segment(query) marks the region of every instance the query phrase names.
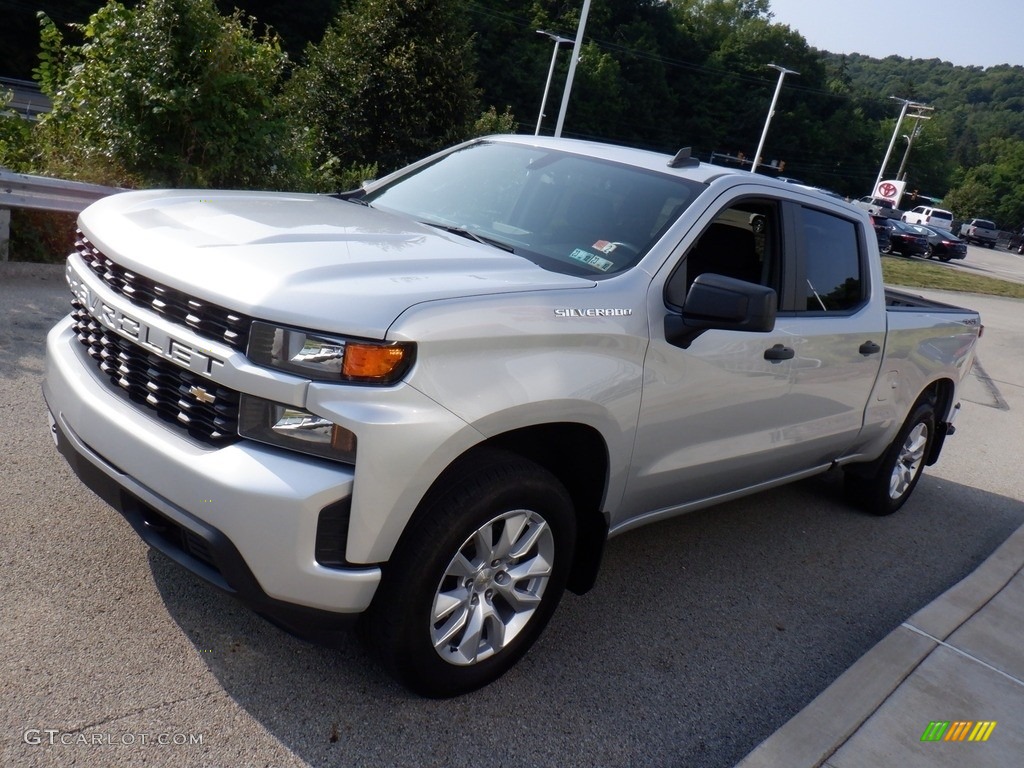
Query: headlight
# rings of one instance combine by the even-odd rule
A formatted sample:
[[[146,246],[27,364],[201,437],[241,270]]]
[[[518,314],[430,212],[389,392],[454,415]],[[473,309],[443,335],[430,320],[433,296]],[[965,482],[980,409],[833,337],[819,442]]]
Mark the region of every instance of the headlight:
[[[336,337],[254,321],[251,327],[247,356],[254,363],[324,381],[389,384],[398,381],[412,365],[415,354],[415,344],[399,342],[377,342]]]
[[[297,407],[278,403],[242,393],[240,400],[238,434],[260,442],[346,463],[354,463],[356,454],[356,435],[349,430],[328,420]]]

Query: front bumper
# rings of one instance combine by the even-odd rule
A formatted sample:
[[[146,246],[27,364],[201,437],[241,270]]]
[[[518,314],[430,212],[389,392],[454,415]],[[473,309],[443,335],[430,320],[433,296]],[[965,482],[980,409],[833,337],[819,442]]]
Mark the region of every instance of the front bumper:
[[[81,345],[75,341],[70,319],[64,319],[48,335],[44,395],[52,417],[58,447],[81,480],[124,516],[147,543],[264,615],[299,633],[307,626],[336,623],[368,607],[381,577],[378,566],[351,568],[324,567],[314,559],[320,511],[352,496],[352,468],[281,451],[246,441],[215,449],[198,443],[142,413],[119,394],[114,387],[96,377]]]

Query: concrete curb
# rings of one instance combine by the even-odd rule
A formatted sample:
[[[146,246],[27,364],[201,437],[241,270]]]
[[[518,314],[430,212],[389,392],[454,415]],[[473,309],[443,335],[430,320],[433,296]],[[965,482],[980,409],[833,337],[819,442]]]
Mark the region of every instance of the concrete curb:
[[[973,572],[945,593],[917,612],[869,651],[806,707],[761,744],[738,764],[737,768],[819,767],[842,746],[944,640],[973,617],[1001,591],[1024,567],[1024,529],[1023,525]]]
[[[997,595],[1024,566],[1024,527],[1021,527],[972,573],[941,596],[909,618],[905,623],[939,640],[945,640]]]

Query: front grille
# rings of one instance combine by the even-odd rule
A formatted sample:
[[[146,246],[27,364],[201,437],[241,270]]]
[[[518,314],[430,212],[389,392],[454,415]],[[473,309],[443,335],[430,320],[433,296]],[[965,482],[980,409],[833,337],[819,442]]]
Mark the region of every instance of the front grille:
[[[77,338],[87,349],[89,355],[97,361],[99,369],[134,402],[152,410],[162,419],[187,431],[192,437],[210,445],[223,446],[238,439],[237,432],[239,392],[220,385],[161,358],[98,324],[76,299],[71,313]]]
[[[75,249],[89,267],[107,286],[136,305],[156,312],[192,329],[198,334],[206,338],[225,343],[244,354],[247,345],[252,318],[190,296],[181,291],[163,285],[119,266],[102,253],[79,231],[75,243]]]

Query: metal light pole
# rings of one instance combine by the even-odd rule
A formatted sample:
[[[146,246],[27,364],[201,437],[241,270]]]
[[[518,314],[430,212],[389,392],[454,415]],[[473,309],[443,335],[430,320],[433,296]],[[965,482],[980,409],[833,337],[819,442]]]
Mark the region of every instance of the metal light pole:
[[[756,172],[766,139],[785,76],[789,74],[799,75],[799,73],[774,64],[769,64],[768,67],[779,71],[779,76],[777,84],[766,119],[764,127],[752,164],[751,173]]]
[[[535,135],[539,135],[542,122],[545,115],[546,104],[552,80],[560,44],[564,42],[572,42],[572,39],[559,36],[551,32],[543,30],[536,30],[538,34],[545,35],[554,41],[554,47],[546,83],[544,90],[539,114],[536,126]]]
[[[579,57],[585,28],[589,11],[591,0],[584,0],[580,22],[578,28],[567,78],[555,131],[553,136],[560,137],[562,132],[572,86]]]

